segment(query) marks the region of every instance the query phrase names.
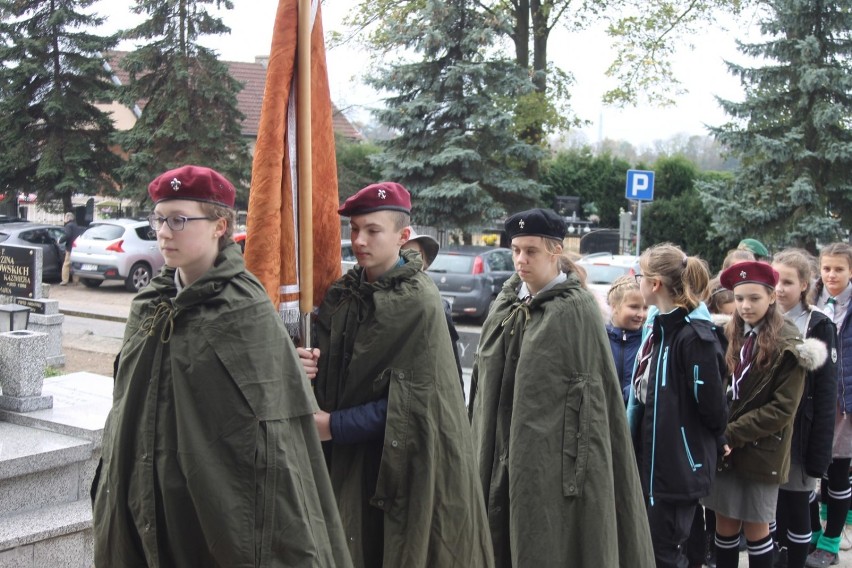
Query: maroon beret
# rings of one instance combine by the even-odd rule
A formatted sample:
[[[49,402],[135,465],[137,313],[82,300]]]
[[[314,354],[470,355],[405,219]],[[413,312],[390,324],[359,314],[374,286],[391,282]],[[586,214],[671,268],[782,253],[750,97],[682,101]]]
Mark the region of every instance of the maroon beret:
[[[352,196],[348,198],[338,210],[339,214],[346,217],[383,210],[399,211],[410,214],[411,206],[410,193],[401,185],[394,182],[381,182],[364,187]]]
[[[208,202],[228,207],[233,209],[235,200],[235,190],[233,185],[219,173],[209,168],[191,165],[187,165],[176,169],[170,170],[162,174],[149,184],[148,189],[149,196],[155,204],[165,200],[180,199]]]
[[[723,287],[732,291],[737,285],[748,283],[754,283],[761,284],[770,288],[774,289],[779,279],[779,274],[772,266],[766,263],[753,261],[747,261],[734,264],[721,273],[720,278],[720,282]]]

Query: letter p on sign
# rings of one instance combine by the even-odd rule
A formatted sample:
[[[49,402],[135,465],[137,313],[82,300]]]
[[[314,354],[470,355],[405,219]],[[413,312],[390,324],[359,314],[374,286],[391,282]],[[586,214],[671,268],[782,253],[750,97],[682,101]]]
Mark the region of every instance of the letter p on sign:
[[[625,197],[630,200],[653,201],[654,185],[654,179],[655,175],[653,171],[635,170],[628,170],[626,180],[626,193]]]

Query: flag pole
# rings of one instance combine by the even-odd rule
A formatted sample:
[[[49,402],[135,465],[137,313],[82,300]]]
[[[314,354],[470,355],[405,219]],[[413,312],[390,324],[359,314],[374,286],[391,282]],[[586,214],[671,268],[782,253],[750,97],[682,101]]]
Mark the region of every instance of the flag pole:
[[[297,60],[297,120],[298,194],[299,265],[300,309],[302,320],[302,345],[306,348],[311,348],[310,317],[313,310],[313,237],[312,166],[311,95],[311,0],[299,0],[298,9]]]

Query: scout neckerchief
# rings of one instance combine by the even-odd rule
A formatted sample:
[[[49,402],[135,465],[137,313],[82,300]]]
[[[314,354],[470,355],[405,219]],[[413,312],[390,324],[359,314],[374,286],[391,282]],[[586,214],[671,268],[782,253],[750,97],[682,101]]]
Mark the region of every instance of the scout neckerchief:
[[[740,356],[732,377],[732,391],[734,400],[738,400],[740,395],[741,383],[748,374],[753,362],[754,346],[755,340],[757,333],[756,328],[752,328],[746,335],[746,338],[740,350]]]

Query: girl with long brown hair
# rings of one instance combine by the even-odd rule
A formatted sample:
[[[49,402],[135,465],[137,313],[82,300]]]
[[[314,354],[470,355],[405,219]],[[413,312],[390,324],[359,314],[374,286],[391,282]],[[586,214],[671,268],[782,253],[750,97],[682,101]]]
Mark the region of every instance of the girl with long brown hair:
[[[732,399],[728,423],[724,433],[723,458],[709,496],[703,502],[717,514],[716,543],[718,568],[737,567],[740,529],[744,530],[748,546],[749,566],[753,568],[771,568],[774,549],[768,526],[775,517],[778,487],[787,481],[790,461],[790,446],[793,418],[802,394],[805,370],[798,347],[802,344],[797,327],[783,318],[776,304],[775,286],[779,275],[768,263],[743,262],[732,265],[720,275],[721,284],[734,292],[736,311],[726,330],[728,345],[726,356],[730,395]]]

